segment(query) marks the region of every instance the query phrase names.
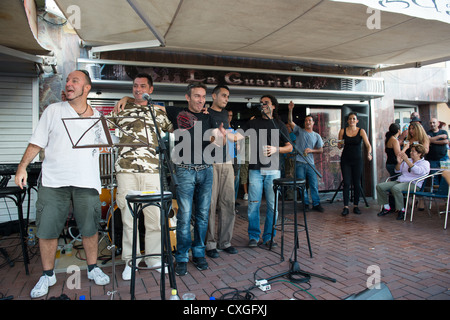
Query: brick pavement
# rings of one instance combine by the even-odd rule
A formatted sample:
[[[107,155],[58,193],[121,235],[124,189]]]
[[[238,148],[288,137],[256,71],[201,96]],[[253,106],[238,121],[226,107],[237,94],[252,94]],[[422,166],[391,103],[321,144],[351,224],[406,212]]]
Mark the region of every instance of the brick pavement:
[[[325,213],[309,212],[307,218],[313,254],[310,259],[304,231],[299,233],[298,261],[301,269],[314,274],[308,283],[295,283],[284,277],[277,277],[270,281],[271,290],[264,292],[257,288],[249,290],[254,284],[254,279],[267,279],[289,270],[289,260],[292,256],[294,240],[292,232],[285,232],[285,261],[280,261],[280,247],[270,251],[262,247],[248,249],[246,210],[245,201],[239,199],[240,205],[236,220],[233,244],[240,252],[232,256],[222,251],[217,259],[208,259],[210,269],[200,272],[189,262],[187,275],[175,278],[179,293],[194,292],[198,300],[207,300],[212,293],[217,298],[234,291],[226,288],[235,288],[243,297],[247,292],[252,300],[286,300],[290,299],[309,300],[340,300],[350,295],[365,290],[368,277],[367,267],[378,266],[381,272],[381,281],[386,284],[395,300],[450,300],[450,277],[449,230],[443,230],[443,217],[439,218],[433,208],[430,216],[425,212],[415,212],[414,221],[396,221],[394,216],[377,217],[378,207],[371,199],[369,208],[362,208],[362,215],[351,214],[346,217],[341,216],[342,203],[322,201]],[[130,300],[129,282],[121,279],[122,265],[116,265],[116,292],[113,297],[109,294],[112,289],[112,284],[100,288],[88,280],[85,271],[81,273],[81,289],[69,289],[67,282],[70,275],[64,272],[57,274],[57,283],[42,300],[66,294],[70,299],[77,299],[83,294],[87,300]],[[22,262],[16,262],[13,268],[0,261],[0,292],[6,296],[13,296],[14,300],[30,300],[29,293],[42,273],[39,254],[34,254],[30,266],[30,275],[26,275]],[[160,300],[159,275],[156,271],[142,270],[137,272],[136,300]],[[286,220],[293,221],[292,205],[286,209]],[[21,251],[7,247],[13,258]],[[112,275],[112,267],[108,266],[102,268],[107,274]],[[336,282],[323,279],[315,275],[335,278]],[[275,239],[280,244],[280,232]],[[169,283],[167,279],[166,287],[169,294]]]

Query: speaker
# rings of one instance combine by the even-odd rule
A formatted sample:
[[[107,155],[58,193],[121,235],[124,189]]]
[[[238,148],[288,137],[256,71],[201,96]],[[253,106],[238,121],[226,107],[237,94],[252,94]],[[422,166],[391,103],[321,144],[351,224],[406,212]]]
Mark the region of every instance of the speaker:
[[[380,283],[380,284],[374,285],[356,294],[351,295],[344,299],[345,300],[394,300],[392,295],[390,291],[387,286],[383,283]],[[379,289],[375,288],[378,285],[381,287]]]

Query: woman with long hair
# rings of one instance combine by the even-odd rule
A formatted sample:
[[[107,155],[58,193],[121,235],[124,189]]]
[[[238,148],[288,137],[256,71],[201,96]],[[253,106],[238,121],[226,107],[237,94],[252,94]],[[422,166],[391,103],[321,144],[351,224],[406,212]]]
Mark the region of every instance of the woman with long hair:
[[[363,163],[362,152],[362,141],[367,148],[367,158],[370,162],[372,159],[372,149],[365,130],[357,127],[358,121],[356,113],[352,112],[348,116],[347,120],[348,126],[339,131],[339,138],[338,148],[343,148],[344,149],[341,156],[341,168],[343,180],[343,188],[344,208],[341,215],[345,216],[349,214],[349,210],[348,206],[349,202],[349,197],[350,185],[353,184],[354,196],[353,200],[354,204],[353,212],[356,214],[362,213],[358,207],[361,187],[361,179]]]
[[[392,123],[389,127],[389,131],[385,135],[385,151],[387,155],[386,164],[386,169],[391,177],[395,175],[395,167],[397,163],[397,156],[401,151],[400,144],[398,140],[400,133],[400,128],[398,124]]]
[[[415,145],[417,144],[421,144],[425,149],[425,154],[427,154],[429,150],[429,144],[430,146],[429,138],[424,129],[422,125],[418,122],[411,122],[408,128],[408,134],[406,139],[404,142],[402,152],[406,152],[406,153],[409,157],[410,153],[410,147]]]

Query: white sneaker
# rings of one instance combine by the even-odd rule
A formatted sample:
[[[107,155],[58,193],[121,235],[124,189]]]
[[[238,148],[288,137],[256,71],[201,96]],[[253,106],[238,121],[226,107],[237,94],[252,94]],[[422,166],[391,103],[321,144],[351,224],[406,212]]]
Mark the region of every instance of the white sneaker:
[[[248,200],[248,195],[246,192],[243,197],[243,200]]]
[[[105,285],[109,284],[110,280],[109,276],[106,275],[99,267],[95,267],[92,271],[88,271],[88,279],[90,280],[94,280],[95,284],[98,285]]]
[[[131,273],[132,269],[127,263],[122,273],[122,279],[126,281],[132,280],[131,279]]]
[[[153,270],[155,270],[160,273],[161,273],[162,269],[161,266],[161,262],[155,264],[149,267],[152,268],[157,268]],[[168,268],[166,265],[165,270],[166,275],[168,272]]]
[[[30,294],[31,298],[38,298],[46,295],[48,292],[49,287],[54,285],[56,282],[56,278],[55,273],[51,276],[49,276],[45,275],[41,276],[38,282],[33,289],[32,289]]]

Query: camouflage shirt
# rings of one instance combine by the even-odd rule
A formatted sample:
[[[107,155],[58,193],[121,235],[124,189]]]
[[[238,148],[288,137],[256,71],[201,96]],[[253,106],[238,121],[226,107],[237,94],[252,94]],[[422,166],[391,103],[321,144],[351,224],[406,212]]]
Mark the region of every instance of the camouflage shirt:
[[[118,149],[118,157],[115,166],[116,173],[158,173],[158,169],[159,159],[156,150],[157,138],[152,117],[147,105],[138,105],[131,103],[127,103],[123,111],[118,114],[112,114],[121,118],[110,119],[126,133],[120,132],[119,144],[129,144],[147,142],[148,136],[149,147],[142,147],[120,146]],[[169,120],[165,112],[155,106],[154,110],[156,120],[160,131],[166,132],[173,130],[173,125]],[[132,117],[145,117],[146,133],[143,119],[130,118]]]

